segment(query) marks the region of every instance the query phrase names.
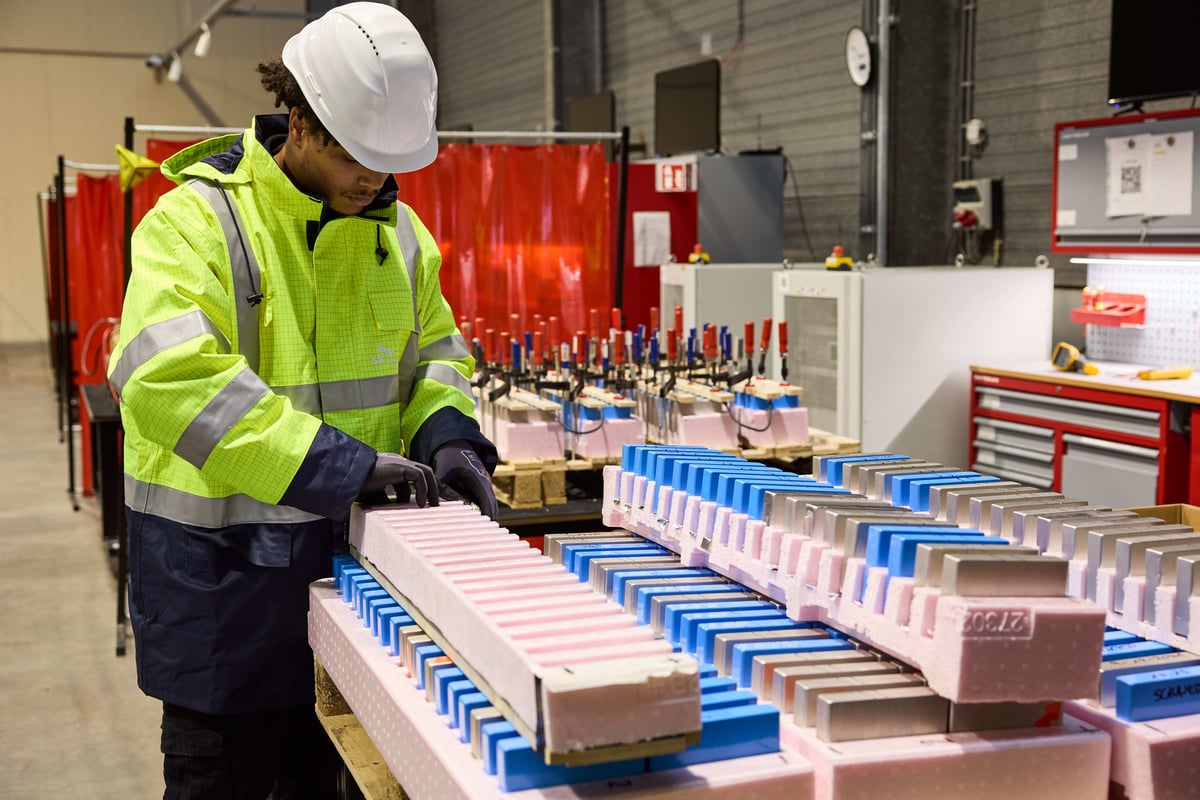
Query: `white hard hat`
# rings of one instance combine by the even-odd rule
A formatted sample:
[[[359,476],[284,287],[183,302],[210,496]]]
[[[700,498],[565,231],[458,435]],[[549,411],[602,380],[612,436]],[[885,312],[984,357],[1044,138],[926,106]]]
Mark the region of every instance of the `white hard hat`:
[[[282,51],[282,61],[296,79],[313,112],[338,143],[362,165],[380,172],[408,172],[421,169],[436,159],[438,148],[436,127],[437,75],[431,58],[413,24],[394,7],[375,2],[354,2],[333,8],[289,39]]]

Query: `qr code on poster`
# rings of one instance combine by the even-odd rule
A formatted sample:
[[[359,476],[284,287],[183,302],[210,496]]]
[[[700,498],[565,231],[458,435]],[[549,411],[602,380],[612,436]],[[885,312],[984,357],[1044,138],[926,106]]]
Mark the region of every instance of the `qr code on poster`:
[[[1121,194],[1135,194],[1141,192],[1142,172],[1141,165],[1121,166],[1121,186],[1120,190]]]

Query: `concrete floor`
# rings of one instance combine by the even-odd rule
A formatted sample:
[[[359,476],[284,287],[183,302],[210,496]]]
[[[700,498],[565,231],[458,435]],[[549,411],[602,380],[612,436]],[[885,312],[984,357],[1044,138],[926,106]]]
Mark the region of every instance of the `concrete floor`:
[[[67,445],[59,441],[55,394],[46,345],[24,346],[0,346],[0,649],[0,800],[71,798],[138,800],[163,796],[159,743],[160,703],[143,695],[137,687],[132,637],[125,657],[115,657],[116,584],[102,540],[98,507],[94,498],[79,498],[80,511],[74,511],[67,490]]]

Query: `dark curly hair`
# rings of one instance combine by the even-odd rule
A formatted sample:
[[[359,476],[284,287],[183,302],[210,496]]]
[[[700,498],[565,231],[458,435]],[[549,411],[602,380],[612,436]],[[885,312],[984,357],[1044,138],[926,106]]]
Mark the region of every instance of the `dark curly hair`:
[[[321,136],[326,145],[335,140],[313,111],[303,93],[296,79],[278,57],[260,62],[256,68],[263,86],[266,90],[274,95],[276,108],[283,106],[289,109],[297,109],[301,114],[307,130]]]

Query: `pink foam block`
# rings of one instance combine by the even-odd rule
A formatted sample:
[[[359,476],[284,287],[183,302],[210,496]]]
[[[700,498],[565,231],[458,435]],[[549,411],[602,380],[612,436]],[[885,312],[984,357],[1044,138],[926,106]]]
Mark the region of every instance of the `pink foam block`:
[[[961,800],[965,798],[1021,798],[1025,800],[1103,800],[1107,795],[1108,737],[1098,731],[1066,730],[1061,727],[1035,728],[844,741],[832,745],[818,740],[813,728],[800,728],[789,719],[781,721],[781,739],[786,747],[812,761],[816,775],[816,796],[822,800],[842,800],[846,798],[891,798],[897,800]]]
[[[775,408],[769,413],[765,410],[754,410],[741,408],[734,412],[743,423],[742,433],[751,447],[788,447],[806,444],[810,440],[807,408],[801,407]]]
[[[707,412],[678,416],[677,427],[672,443],[688,445],[697,445],[719,450],[733,449],[738,446],[738,432],[736,423],[724,412]]]
[[[531,549],[530,557],[516,565],[506,562],[495,562],[481,561],[444,569],[443,573],[455,584],[461,586],[493,581],[515,574],[525,578],[548,574],[565,574],[563,567],[546,556],[540,555],[540,551]],[[497,575],[497,568],[504,569],[504,574]]]
[[[467,596],[483,595],[507,588],[511,594],[519,594],[531,589],[556,587],[561,588],[570,587],[572,581],[578,582],[575,577],[560,570],[557,574],[551,573],[540,574],[531,576],[518,576],[503,577],[497,576],[495,580],[464,585],[455,583]]]
[[[1104,612],[1095,606],[1069,598],[976,598],[944,596],[939,600],[932,646],[918,651],[920,665],[936,692],[959,702],[1055,699],[1087,696],[1094,692],[1103,641]]]
[[[529,611],[543,608],[546,604],[540,598],[529,599],[519,595],[518,597],[492,601],[480,606],[486,606],[490,617],[500,625],[525,619]],[[561,596],[555,604],[555,609],[569,618],[585,613],[589,607],[604,607],[610,605],[610,601],[598,594],[590,591]],[[581,588],[587,588],[581,583]]]
[[[549,657],[583,650],[598,651],[602,648],[621,649],[651,641],[654,635],[647,627],[634,625],[620,628],[602,629],[571,635],[561,634],[527,638],[517,641],[523,651],[538,660],[544,655]],[[600,659],[589,659],[590,664]]]
[[[592,432],[590,423],[586,429],[590,432],[582,435],[573,435],[569,437],[571,450],[577,455],[586,458],[611,458],[620,456],[624,445],[629,444],[638,444],[644,442],[644,422],[636,417],[626,419],[605,419],[603,425]]]
[[[893,624],[899,626],[905,626],[909,625],[913,599],[914,583],[912,578],[896,577],[887,581],[886,588],[886,597],[884,607],[884,616]]]
[[[637,626],[637,619],[633,615],[620,613],[618,609],[606,605],[588,615],[583,615],[578,608],[562,611],[552,608],[537,616],[536,621],[531,622],[527,615],[524,620],[504,622],[497,620],[497,624],[510,636],[517,640],[534,639],[633,627]]]
[[[660,638],[612,646],[597,646],[584,642],[576,642],[564,643],[564,647],[549,649],[534,657],[536,664],[545,667],[560,667],[565,666],[574,668],[578,665],[589,665],[596,666],[604,662],[617,661],[655,655],[667,655],[672,653],[672,646]],[[629,740],[627,732],[613,732],[618,739]],[[698,730],[699,703],[697,702],[697,725]]]
[[[1065,724],[1077,722],[1105,732],[1112,738],[1110,778],[1130,800],[1183,800],[1196,797],[1200,781],[1200,715],[1188,715],[1161,719],[1150,722],[1126,722],[1117,718],[1111,709],[1102,709],[1089,702],[1072,701],[1064,704]],[[1123,796],[1116,793],[1109,796]]]
[[[563,432],[562,425],[556,421],[539,421],[517,422],[497,419],[492,438],[502,459],[506,461],[520,461],[562,458],[564,453]]]

